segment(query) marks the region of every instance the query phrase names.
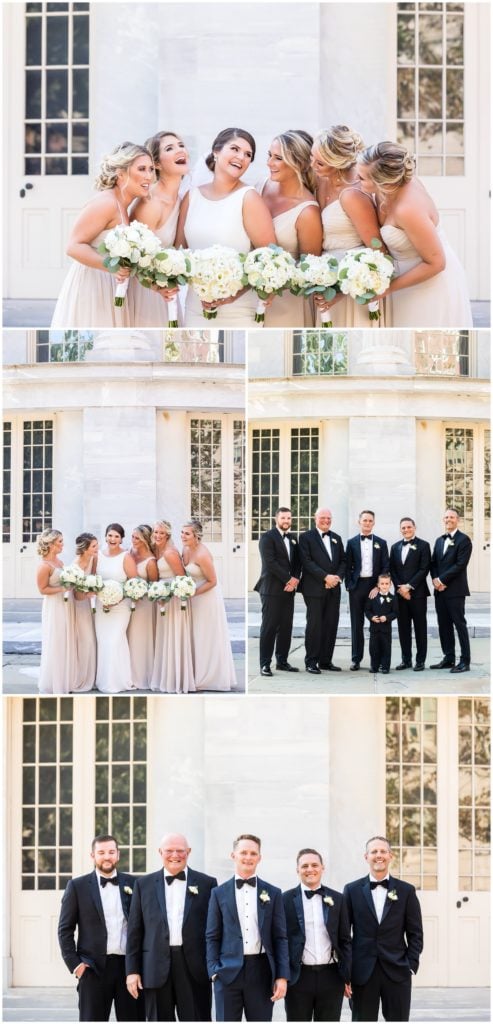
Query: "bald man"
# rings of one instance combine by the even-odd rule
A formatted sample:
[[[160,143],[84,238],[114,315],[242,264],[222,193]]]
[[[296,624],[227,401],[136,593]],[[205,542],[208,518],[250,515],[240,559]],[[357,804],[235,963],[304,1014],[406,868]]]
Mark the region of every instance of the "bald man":
[[[339,667],[334,665],[332,661],[339,621],[341,590],[341,585],[345,578],[346,564],[345,550],[341,537],[331,530],[332,512],[327,508],[319,508],[314,515],[315,527],[299,535],[299,548],[302,565],[302,580],[300,586],[307,610],[305,637],[305,662],[307,671],[312,674],[320,674],[321,670],[340,671]]]
[[[163,836],[159,849],[163,868],[138,879],[135,883],[128,926],[126,963],[128,992],[135,998],[143,987],[145,997],[146,1019],[150,1021],[176,1021],[175,1011],[179,1021],[211,1021],[211,988],[206,965],[205,934],[208,908],[211,891],[218,884],[216,879],[187,867],[191,850],[185,836],[171,833]]]

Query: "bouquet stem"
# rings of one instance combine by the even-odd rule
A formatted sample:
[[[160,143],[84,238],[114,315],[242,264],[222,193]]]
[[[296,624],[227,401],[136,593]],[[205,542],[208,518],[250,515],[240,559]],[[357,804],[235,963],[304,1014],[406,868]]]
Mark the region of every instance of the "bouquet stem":
[[[267,307],[267,303],[263,300],[259,300],[257,304],[255,316],[255,322],[264,325],[265,321],[265,311]]]
[[[368,304],[369,318],[370,321],[377,321],[381,318],[381,313],[379,307],[379,301],[375,301]]]
[[[205,319],[210,320],[215,319],[217,316],[217,312],[218,312],[217,308],[214,308],[210,309],[203,309],[203,315]]]
[[[176,298],[173,298],[167,301],[168,313],[168,328],[174,328],[179,326],[178,321],[178,303]]]
[[[321,324],[326,327],[333,327],[330,311],[325,310],[320,313]]]
[[[127,278],[126,280],[117,284],[114,301],[114,305],[117,307],[123,307],[125,300],[126,294],[128,289],[129,279]]]

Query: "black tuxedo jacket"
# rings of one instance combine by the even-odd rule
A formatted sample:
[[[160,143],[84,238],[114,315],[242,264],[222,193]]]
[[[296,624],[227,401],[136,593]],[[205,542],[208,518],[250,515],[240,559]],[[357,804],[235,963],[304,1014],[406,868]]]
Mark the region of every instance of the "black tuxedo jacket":
[[[360,534],[348,540],[346,551],[346,587],[349,592],[356,589],[361,571],[361,557]],[[373,534],[373,576],[368,580],[369,590],[375,585],[379,574],[389,570],[389,558],[387,544],[385,540]]]
[[[390,593],[385,596],[386,598],[382,604],[379,593],[372,599],[368,598],[365,604],[365,614],[370,622],[370,629],[377,631],[386,631],[391,632],[391,623],[397,616],[397,597]],[[386,616],[386,622],[382,623],[375,623],[371,621],[372,616],[380,616],[382,615]]]
[[[262,562],[260,577],[254,588],[262,595],[278,595],[283,593],[285,585],[291,577],[301,578],[301,563],[297,539],[292,534],[288,534],[290,545],[290,560],[288,557],[285,544],[279,530],[275,527],[262,535],[259,541],[259,548]]]
[[[415,537],[409,546],[409,550],[405,562],[402,564],[402,554],[403,542],[399,541],[392,545],[390,553],[390,570],[393,583],[396,590],[401,584],[409,584],[413,588],[410,592],[411,599],[428,596],[430,592],[425,581],[430,570],[431,556],[430,545],[425,541]]]
[[[107,932],[102,903],[99,877],[95,870],[90,873],[71,880],[68,884],[63,896],[58,928],[58,937],[63,959],[71,974],[81,962],[88,964],[99,976],[104,972],[106,964]],[[124,915],[128,919],[135,882],[134,876],[125,873],[117,872],[118,882]],[[77,943],[75,939],[75,929],[77,929]],[[125,888],[131,891],[125,893]]]
[[[467,577],[467,567],[472,551],[472,544],[470,538],[458,529],[452,543],[448,545],[447,550],[444,555],[444,541],[443,536],[438,537],[435,543],[431,561],[430,573],[433,579],[438,577],[446,586],[449,597],[464,597],[470,594]]]
[[[419,959],[423,946],[423,936],[421,910],[414,886],[394,877],[389,876],[389,886],[380,925],[375,912],[368,875],[345,886],[343,894],[352,928],[352,967],[351,982],[357,985],[364,985],[370,977],[377,961],[385,973],[392,981],[398,982],[408,979],[410,969],[416,974],[419,964]],[[389,898],[389,893],[394,893],[396,899]]]
[[[165,901],[163,868],[136,880],[128,926],[126,965],[126,974],[140,974],[144,988],[161,988],[168,978],[171,965],[168,922]],[[189,971],[197,982],[203,984],[208,981],[206,966],[205,945],[205,931],[208,906],[211,892],[218,882],[215,878],[188,868],[186,894],[182,929],[183,951]]]
[[[347,910],[342,894],[322,884],[323,893],[322,902],[325,925],[331,942],[333,959],[337,961],[339,971],[345,983],[349,983],[351,975],[351,934]],[[299,980],[306,937],[303,903],[306,899],[302,887],[298,886],[283,893],[283,899],[286,917],[290,962],[291,986]],[[324,898],[333,903],[324,902]]]
[[[299,534],[299,548],[302,566],[302,580],[299,589],[305,597],[321,597],[327,592],[324,583],[325,575],[330,574],[337,575],[344,581],[346,570],[346,559],[343,542],[340,536],[329,530],[329,536],[331,544],[332,560],[328,556],[325,546],[318,530],[315,528]]]
[[[207,944],[207,962],[209,977],[217,974],[223,984],[227,985],[232,983],[242,969],[244,960],[242,933],[237,909],[235,891],[235,879],[233,878],[214,889],[212,893],[209,907],[206,936]],[[268,958],[273,982],[277,978],[289,979],[289,954],[284,910],[281,890],[257,877],[257,908],[259,929],[263,948]]]

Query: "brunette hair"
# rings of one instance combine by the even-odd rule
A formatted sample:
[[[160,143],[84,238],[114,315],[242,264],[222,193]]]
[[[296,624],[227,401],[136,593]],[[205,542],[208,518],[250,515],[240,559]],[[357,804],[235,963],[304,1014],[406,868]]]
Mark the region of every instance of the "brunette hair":
[[[76,555],[80,555],[87,551],[92,541],[97,540],[97,537],[91,533],[87,532],[83,532],[77,537],[75,542],[76,546],[75,549]]]
[[[205,161],[208,168],[213,172],[215,165],[215,158],[214,154],[220,151],[227,143],[233,139],[242,138],[246,139],[250,146],[252,151],[252,163],[254,159],[256,151],[256,144],[254,138],[248,131],[238,128],[227,128],[218,133],[212,144],[211,151]]]
[[[114,531],[118,533],[122,539],[125,537],[125,533],[124,529],[121,524],[117,523],[110,523],[107,527],[105,531],[105,538],[109,532]]]
[[[160,146],[162,138],[167,136],[171,136],[182,141],[181,137],[176,132],[170,131],[160,131],[145,141],[145,146],[149,153],[153,162],[154,168],[157,178],[160,176],[160,170],[158,165],[159,161]]]

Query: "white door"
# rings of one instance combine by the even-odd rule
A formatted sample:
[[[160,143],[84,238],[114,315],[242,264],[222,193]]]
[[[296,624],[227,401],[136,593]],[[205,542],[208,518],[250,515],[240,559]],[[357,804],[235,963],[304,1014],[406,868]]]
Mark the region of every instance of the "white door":
[[[40,597],[36,587],[36,570],[38,559],[36,548],[36,536],[45,529],[52,527],[53,488],[54,418],[44,415],[37,418],[30,416],[15,416],[6,418],[4,425],[4,509],[3,531],[4,593],[5,598],[27,598]]]
[[[88,175],[89,120],[89,3],[37,4],[3,4],[5,51],[7,150],[5,189],[6,230],[4,255],[5,279],[4,291],[7,298],[51,298],[58,294],[67,266],[65,246],[73,221],[91,193],[91,185]]]
[[[491,492],[490,487],[490,429],[482,425],[445,424],[445,505],[458,508],[462,517],[460,528],[472,538],[473,550],[468,569],[468,578],[471,591],[488,592],[490,587],[490,515]]]

